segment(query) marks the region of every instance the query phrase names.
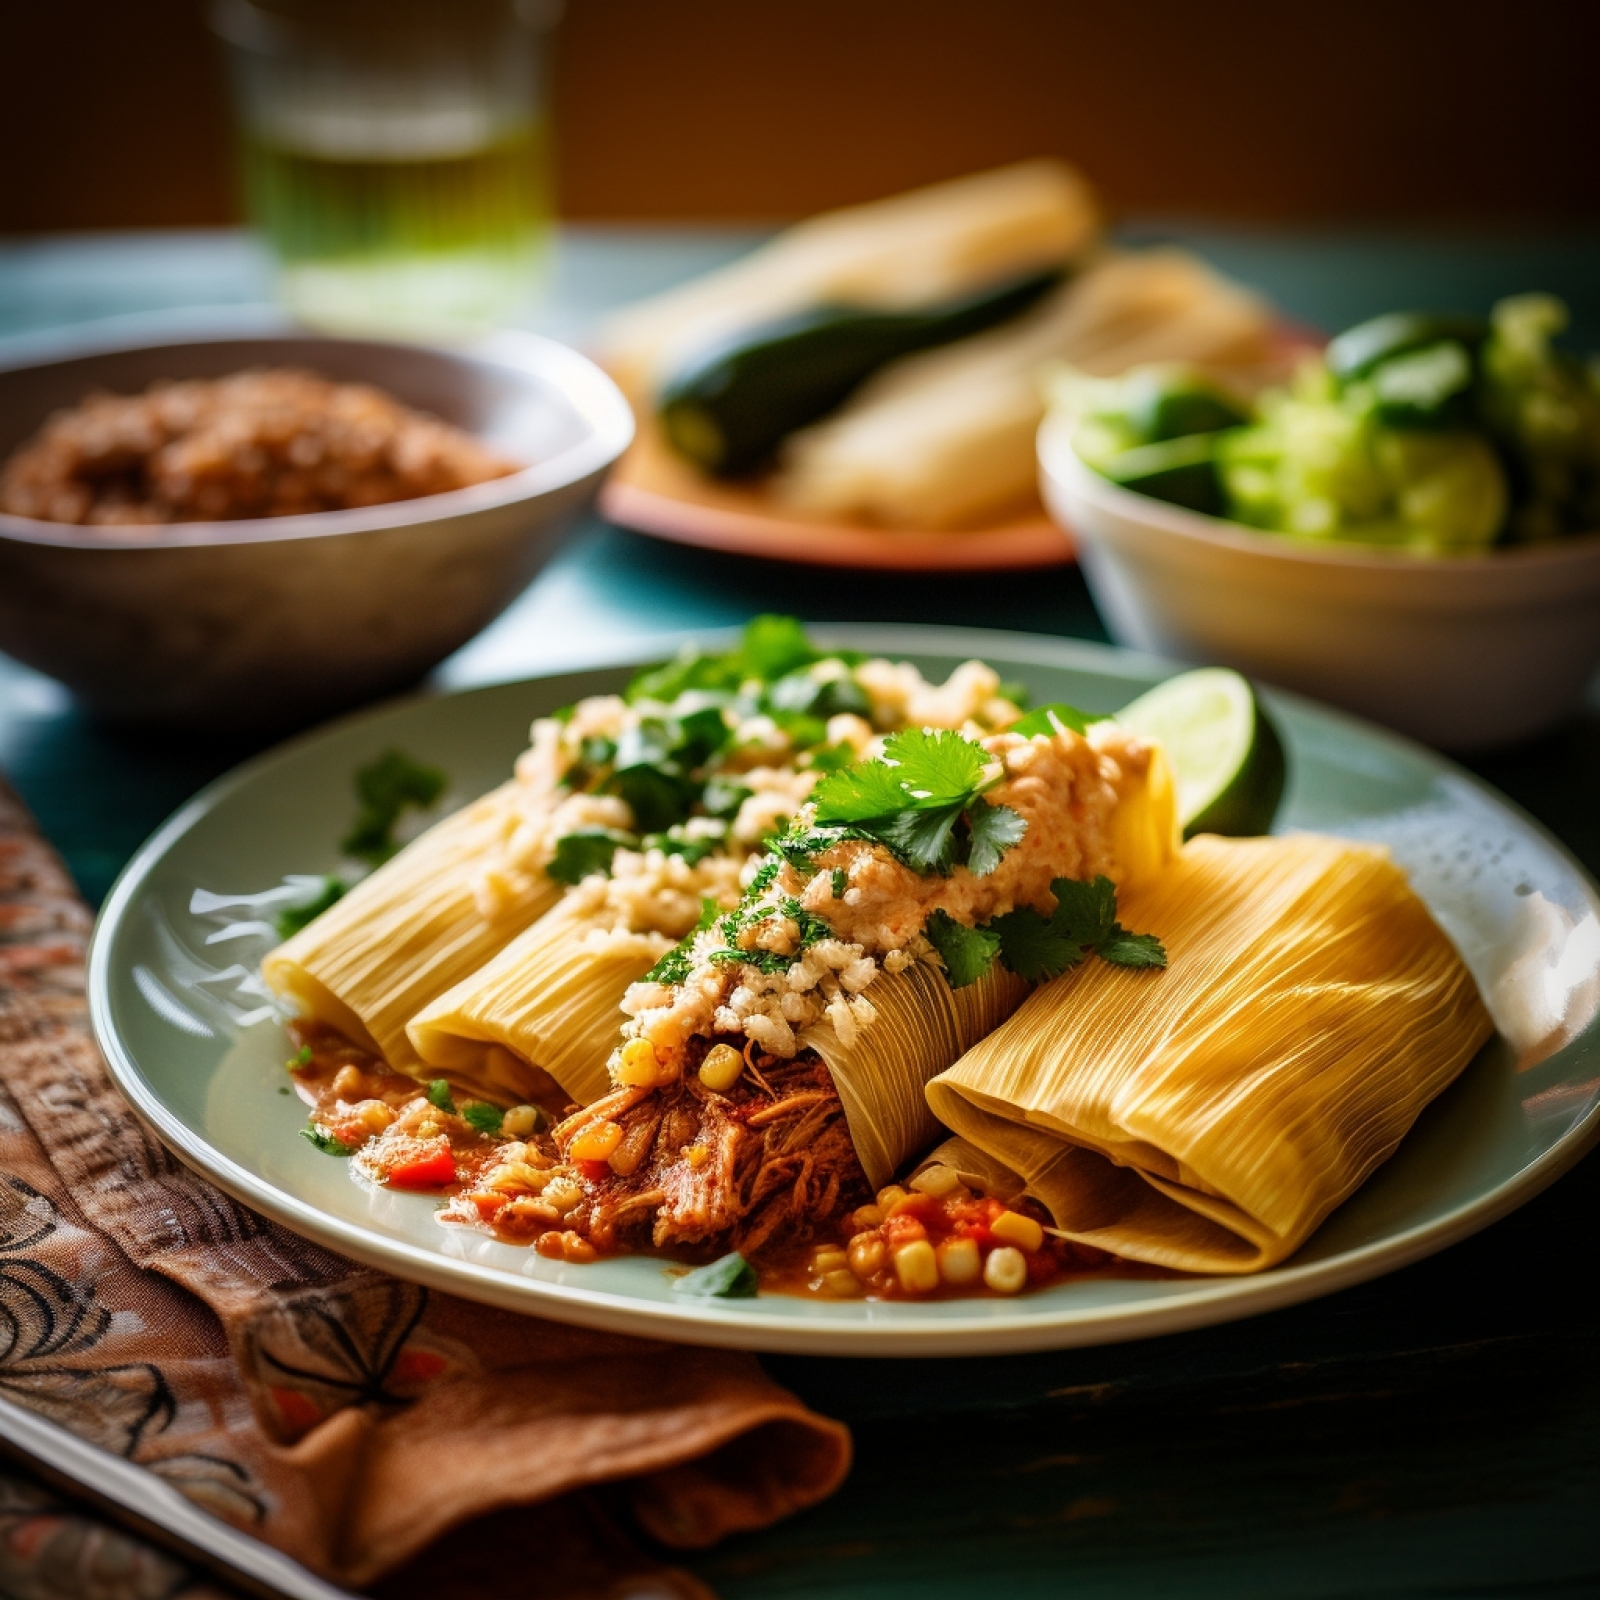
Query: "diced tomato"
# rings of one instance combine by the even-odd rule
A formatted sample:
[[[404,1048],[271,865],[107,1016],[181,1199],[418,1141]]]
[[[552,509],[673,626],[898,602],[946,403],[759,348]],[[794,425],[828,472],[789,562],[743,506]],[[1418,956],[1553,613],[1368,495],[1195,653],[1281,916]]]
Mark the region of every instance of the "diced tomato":
[[[612,1170],[608,1162],[603,1160],[579,1160],[574,1164],[583,1176],[591,1182],[599,1182],[611,1176]]]
[[[486,1223],[492,1222],[506,1203],[506,1197],[502,1194],[492,1191],[481,1191],[468,1196],[478,1213],[481,1220]]]
[[[403,1189],[431,1189],[445,1187],[453,1183],[456,1176],[455,1162],[448,1143],[442,1140],[425,1154],[400,1162],[387,1172],[387,1181],[390,1186]]]
[[[890,1251],[902,1245],[927,1238],[928,1230],[922,1221],[915,1215],[905,1212],[901,1212],[887,1220],[881,1227]]]

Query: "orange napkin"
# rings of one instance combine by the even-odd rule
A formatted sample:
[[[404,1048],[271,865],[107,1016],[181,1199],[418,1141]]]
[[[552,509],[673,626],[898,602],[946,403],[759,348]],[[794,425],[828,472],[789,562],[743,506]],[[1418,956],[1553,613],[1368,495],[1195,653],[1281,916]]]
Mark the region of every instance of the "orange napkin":
[[[623,1574],[655,1570],[663,1591],[703,1596],[703,1586],[632,1544],[629,1529],[681,1550],[770,1522],[830,1494],[849,1468],[849,1434],[772,1382],[751,1355],[685,1348],[563,1326],[474,1305],[370,1271],[302,1240],[242,1208],[174,1161],[113,1088],[88,1028],[81,969],[91,917],[15,797],[0,783],[0,1320],[15,1329],[0,1345],[0,1394],[157,1473],[202,1505],[342,1584],[438,1600],[513,1586],[522,1596],[603,1593]]]

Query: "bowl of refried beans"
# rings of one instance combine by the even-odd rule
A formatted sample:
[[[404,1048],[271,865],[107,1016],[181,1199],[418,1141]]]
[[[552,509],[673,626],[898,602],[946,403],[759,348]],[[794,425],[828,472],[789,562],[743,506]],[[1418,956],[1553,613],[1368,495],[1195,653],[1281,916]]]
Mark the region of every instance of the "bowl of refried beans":
[[[94,712],[124,720],[259,728],[290,727],[409,686],[488,623],[527,585],[633,434],[630,409],[611,381],[579,352],[527,333],[501,332],[459,349],[313,335],[251,313],[124,321],[112,327],[11,341],[0,354],[0,650],[64,683]]]

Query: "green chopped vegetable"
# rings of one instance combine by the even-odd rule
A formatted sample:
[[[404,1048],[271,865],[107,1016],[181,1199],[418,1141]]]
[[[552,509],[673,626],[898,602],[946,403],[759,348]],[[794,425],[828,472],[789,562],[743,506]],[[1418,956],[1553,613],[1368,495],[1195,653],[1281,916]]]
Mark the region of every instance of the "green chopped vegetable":
[[[1028,906],[992,919],[987,928],[999,937],[1001,959],[1017,976],[1036,981],[1050,979],[1080,963],[1092,950],[1112,963],[1132,967],[1165,967],[1166,955],[1156,936],[1128,932],[1116,919],[1116,891],[1111,879],[1101,876],[1090,882],[1061,878],[1053,880],[1050,888],[1058,904],[1047,918]]]
[[[1095,722],[1110,720],[1105,714],[1086,713],[1067,704],[1058,702],[1042,706],[1029,713],[1005,731],[1026,737],[1049,736],[1069,731],[1082,735]]]
[[[1492,313],[1490,335],[1481,352],[1481,397],[1485,420],[1508,465],[1516,491],[1508,531],[1513,541],[1536,541],[1600,528],[1600,369],[1556,347],[1553,341],[1567,324],[1567,307],[1549,295],[1522,295],[1499,302]]]
[[[449,1114],[454,1114],[457,1109],[452,1097],[448,1081],[443,1078],[435,1078],[428,1082],[425,1089],[425,1095],[428,1102],[438,1109]]]
[[[314,1059],[311,1047],[303,1045],[295,1054],[285,1062],[285,1068],[292,1071],[310,1065]]]
[[[703,898],[701,914],[695,928],[670,950],[666,952],[644,976],[641,981],[673,984],[682,983],[692,969],[691,948],[697,935],[711,927],[719,915],[719,908],[713,899]]]
[[[831,881],[834,898],[842,900],[848,887],[848,874],[844,868],[834,868],[831,874]]]
[[[355,1153],[354,1148],[346,1145],[326,1132],[315,1123],[311,1123],[299,1131],[301,1136],[324,1154],[337,1157],[349,1157]]]
[[[908,730],[888,738],[883,759],[864,762],[825,777],[811,793],[820,827],[844,825],[885,845],[905,864],[921,874],[946,874],[963,863],[978,876],[992,871],[1006,851],[1023,837],[1026,822],[1010,808],[981,801],[982,794],[1001,780],[987,775],[993,759],[980,745],[948,730]],[[795,848],[795,843],[785,839],[778,848]]]
[[[348,886],[339,878],[326,875],[321,881],[321,886],[311,899],[299,905],[288,907],[278,913],[274,925],[279,938],[286,940],[309,924],[345,895]]]
[[[732,1252],[705,1266],[690,1272],[675,1282],[673,1286],[675,1292],[698,1297],[741,1298],[755,1297],[759,1287],[757,1273],[740,1253]]]
[[[461,1110],[461,1115],[466,1122],[478,1132],[490,1136],[497,1135],[500,1131],[504,1113],[501,1109],[487,1102],[473,1101],[465,1104]]]
[[[1600,528],[1600,367],[1556,346],[1568,315],[1559,299],[1534,293],[1499,301],[1489,318],[1410,312],[1388,314],[1350,328],[1329,343],[1322,357],[1305,362],[1288,387],[1264,391],[1245,420],[1185,398],[1168,369],[1144,369],[1107,381],[1069,372],[1057,380],[1058,392],[1081,414],[1074,444],[1085,463],[1129,489],[1295,538],[1351,541],[1437,555],[1470,553],[1498,543],[1537,541]]]
[[[1028,707],[1032,697],[1031,691],[1026,684],[1018,680],[1008,680],[1000,682],[996,691],[997,695],[1024,710]]]
[[[399,847],[392,834],[406,808],[426,809],[434,805],[443,794],[448,780],[441,770],[419,764],[398,750],[390,749],[356,774],[355,785],[361,808],[342,848],[352,857],[378,867],[393,856]]]
[[[547,875],[558,882],[571,885],[580,882],[584,877],[597,873],[609,875],[615,853],[619,848],[632,847],[638,842],[632,835],[616,830],[591,830],[567,834],[557,840],[553,855],[546,868]]]
[[[988,927],[969,927],[955,920],[942,910],[936,910],[923,928],[924,935],[938,952],[943,961],[951,989],[961,988],[983,977],[988,971],[1001,948],[1001,935]]]
[[[735,818],[744,801],[754,793],[748,786],[722,775],[713,775],[707,782],[702,793],[701,806],[707,815],[727,820]]]

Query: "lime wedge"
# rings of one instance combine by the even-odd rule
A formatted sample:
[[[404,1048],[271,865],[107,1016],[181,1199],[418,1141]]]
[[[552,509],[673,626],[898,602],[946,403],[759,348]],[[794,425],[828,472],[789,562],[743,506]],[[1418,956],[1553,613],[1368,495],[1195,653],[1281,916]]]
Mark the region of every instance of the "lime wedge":
[[[1146,692],[1117,714],[1117,722],[1162,744],[1173,769],[1184,838],[1203,832],[1236,836],[1261,834],[1269,830],[1286,782],[1283,744],[1246,678],[1226,668],[1202,668],[1174,677]]]

